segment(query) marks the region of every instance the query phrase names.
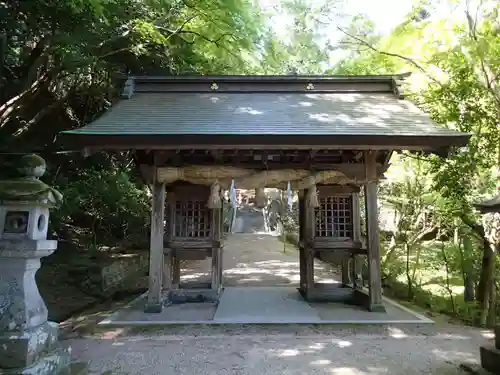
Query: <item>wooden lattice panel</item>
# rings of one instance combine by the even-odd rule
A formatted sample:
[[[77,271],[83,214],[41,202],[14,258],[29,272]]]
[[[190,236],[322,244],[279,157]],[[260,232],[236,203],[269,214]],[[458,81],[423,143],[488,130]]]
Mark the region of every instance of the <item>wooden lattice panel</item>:
[[[319,197],[319,207],[315,208],[316,214],[316,237],[330,237],[342,239],[352,238],[352,196],[328,196],[328,197]]]
[[[174,226],[175,224],[174,237],[189,237],[200,238],[209,237],[211,234],[211,228],[210,211],[206,206],[206,200],[195,200],[191,201],[176,201],[175,205]]]

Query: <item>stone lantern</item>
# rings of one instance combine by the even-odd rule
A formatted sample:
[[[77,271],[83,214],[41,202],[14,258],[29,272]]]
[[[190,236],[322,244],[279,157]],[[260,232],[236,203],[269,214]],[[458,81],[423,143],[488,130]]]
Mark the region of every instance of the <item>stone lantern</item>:
[[[34,276],[40,267],[40,259],[53,253],[57,247],[57,240],[47,240],[49,217],[49,209],[59,204],[62,200],[62,194],[39,180],[46,170],[45,160],[36,155],[27,155],[21,158],[19,170],[23,177],[0,181],[0,374],[57,374],[68,371],[70,363],[70,349],[61,347],[58,340],[58,324],[48,321],[47,308],[39,292]]]

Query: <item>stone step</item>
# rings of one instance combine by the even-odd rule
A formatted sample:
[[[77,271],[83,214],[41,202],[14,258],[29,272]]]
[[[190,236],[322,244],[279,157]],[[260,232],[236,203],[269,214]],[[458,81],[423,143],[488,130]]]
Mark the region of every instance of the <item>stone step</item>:
[[[500,324],[498,325],[496,325],[494,329],[495,337],[495,347],[500,350]]]
[[[219,298],[219,291],[212,289],[207,288],[201,289],[182,289],[172,290],[169,292],[168,299],[172,304],[189,303],[189,302],[198,303],[204,302],[213,303],[218,302]]]
[[[500,375],[500,350],[495,348],[492,346],[480,346],[480,352],[481,364],[484,369],[490,372],[495,375]]]

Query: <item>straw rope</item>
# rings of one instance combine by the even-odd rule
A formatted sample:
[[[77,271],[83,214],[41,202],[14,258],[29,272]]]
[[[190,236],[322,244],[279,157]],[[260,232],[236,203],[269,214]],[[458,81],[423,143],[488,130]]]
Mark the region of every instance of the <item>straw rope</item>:
[[[262,208],[267,204],[267,198],[264,191],[264,187],[270,187],[286,189],[289,182],[292,190],[299,191],[307,189],[306,204],[310,207],[318,207],[317,184],[346,184],[352,182],[345,174],[337,170],[321,171],[316,173],[303,169],[290,169],[258,171],[228,166],[191,166],[182,168],[168,167],[157,168],[157,181],[168,184],[180,180],[195,184],[210,186],[212,190],[206,207],[213,208],[220,208],[222,204],[220,195],[222,189],[229,189],[233,179],[236,185],[250,189],[255,188],[256,206]]]
[[[196,184],[211,186],[216,180],[221,189],[227,189],[231,186],[231,182],[234,178],[235,185],[251,189],[270,187],[286,189],[288,181],[294,191],[306,189],[313,184],[346,184],[352,182],[352,179],[347,178],[344,173],[336,170],[322,171],[316,173],[303,169],[290,169],[258,171],[247,169],[228,166],[190,166],[185,168],[163,167],[157,169],[157,181],[168,184],[180,180]],[[309,178],[314,175],[314,182]]]

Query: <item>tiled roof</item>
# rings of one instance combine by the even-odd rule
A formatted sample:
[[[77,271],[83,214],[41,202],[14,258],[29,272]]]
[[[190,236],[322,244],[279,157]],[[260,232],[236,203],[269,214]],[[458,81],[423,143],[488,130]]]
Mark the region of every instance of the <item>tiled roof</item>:
[[[434,135],[439,136],[456,135],[456,132],[435,125],[427,116],[407,100],[398,100],[392,94],[378,93],[262,93],[174,93],[137,93],[130,99],[122,100],[101,117],[89,125],[73,131],[73,133],[97,134],[144,134],[161,135],[182,134],[234,134],[239,135],[252,134],[269,135],[273,134],[294,135],[330,135],[334,134],[355,135],[359,134],[372,135]]]
[[[129,80],[125,92],[126,99],[122,99],[101,117],[84,127],[66,132],[75,136],[134,136],[217,135],[240,136],[250,135],[265,136],[404,136],[411,137],[426,136],[463,138],[461,143],[465,143],[467,135],[438,126],[431,121],[428,116],[409,101],[400,99],[393,78],[383,77],[359,77],[351,79],[347,77],[325,77],[308,84],[306,79],[268,79],[262,78],[238,82],[237,76],[225,79],[218,76],[219,84],[211,83],[210,77],[203,77],[197,81],[191,77],[187,82],[181,82],[183,78],[167,81],[145,79],[139,83]]]

